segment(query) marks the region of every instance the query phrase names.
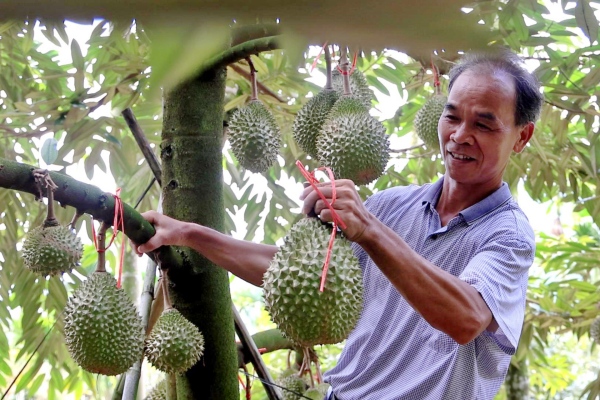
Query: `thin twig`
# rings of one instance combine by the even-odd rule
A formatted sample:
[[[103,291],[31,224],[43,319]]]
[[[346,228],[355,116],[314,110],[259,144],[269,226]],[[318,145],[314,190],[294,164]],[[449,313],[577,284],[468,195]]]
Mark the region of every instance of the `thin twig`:
[[[270,89],[264,84],[257,80],[257,86],[259,91],[275,99],[281,103],[286,103],[286,101],[277,94]],[[250,74],[246,71],[236,64],[231,64],[227,66],[237,73],[245,78],[250,81]]]
[[[127,108],[121,112],[125,120],[145,158],[157,181],[162,187],[161,178],[161,168],[157,157],[151,147],[143,131],[136,120],[135,116],[130,108]]]
[[[99,229],[97,236],[97,245],[98,259],[96,268],[95,272],[106,272],[105,264],[106,264],[105,252],[106,250],[106,233],[108,229],[111,225],[103,221],[102,222]]]
[[[250,56],[249,55],[246,59],[250,68],[250,73],[251,95],[251,100],[257,100],[258,98],[257,82],[256,75],[256,70],[252,61],[251,60]]]
[[[57,323],[64,310],[59,313],[53,325],[49,329],[34,350],[21,369],[18,373],[14,378],[3,395],[0,400],[4,400],[8,393],[17,380],[21,375],[33,357],[38,351],[43,343],[47,338],[50,333]]]
[[[151,181],[144,191],[140,196],[136,202],[134,209],[136,209],[147,194],[153,185],[156,181],[156,179],[154,176]]]
[[[326,81],[325,88],[323,88],[327,90],[331,90],[333,89],[332,82],[332,65],[331,54],[327,42],[324,46],[324,56],[326,67]]]

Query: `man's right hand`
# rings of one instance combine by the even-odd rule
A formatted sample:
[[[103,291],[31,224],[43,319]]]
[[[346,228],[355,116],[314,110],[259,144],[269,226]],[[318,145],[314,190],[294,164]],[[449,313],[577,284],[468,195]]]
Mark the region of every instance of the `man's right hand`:
[[[149,239],[146,243],[139,245],[132,243],[132,245],[138,256],[152,251],[164,245],[185,246],[185,235],[187,223],[164,215],[154,211],[148,211],[141,214],[145,219],[153,225],[156,231],[155,235]]]

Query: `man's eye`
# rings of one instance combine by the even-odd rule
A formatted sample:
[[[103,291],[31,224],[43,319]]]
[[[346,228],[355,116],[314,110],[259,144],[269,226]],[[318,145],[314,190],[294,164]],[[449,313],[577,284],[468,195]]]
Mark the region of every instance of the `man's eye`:
[[[487,126],[483,124],[479,123],[477,123],[477,126],[482,129],[485,130],[489,130],[491,129]]]

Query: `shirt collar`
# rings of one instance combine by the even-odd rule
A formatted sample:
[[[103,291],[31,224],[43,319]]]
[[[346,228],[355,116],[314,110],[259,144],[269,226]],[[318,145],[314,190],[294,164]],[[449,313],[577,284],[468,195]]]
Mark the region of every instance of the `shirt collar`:
[[[487,197],[475,204],[467,208],[459,213],[468,225],[477,219],[487,214],[508,201],[512,198],[510,190],[506,182],[502,182],[502,186]],[[444,177],[441,177],[440,179],[429,186],[423,197],[422,205],[428,204],[432,208],[436,207],[442,189]]]

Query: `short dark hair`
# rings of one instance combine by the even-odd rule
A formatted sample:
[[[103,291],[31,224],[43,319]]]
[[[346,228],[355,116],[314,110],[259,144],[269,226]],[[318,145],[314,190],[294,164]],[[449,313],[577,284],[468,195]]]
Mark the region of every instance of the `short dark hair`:
[[[544,98],[539,89],[540,85],[536,77],[524,68],[522,59],[510,50],[503,48],[495,48],[490,50],[466,53],[457,64],[453,66],[449,73],[450,81],[448,90],[450,92],[455,81],[462,73],[468,70],[483,70],[488,69],[494,72],[504,72],[513,78],[515,83],[516,96],[515,109],[515,122],[518,127],[530,122],[535,122],[539,116]]]

